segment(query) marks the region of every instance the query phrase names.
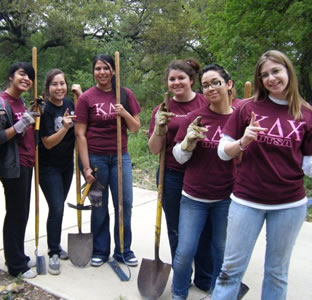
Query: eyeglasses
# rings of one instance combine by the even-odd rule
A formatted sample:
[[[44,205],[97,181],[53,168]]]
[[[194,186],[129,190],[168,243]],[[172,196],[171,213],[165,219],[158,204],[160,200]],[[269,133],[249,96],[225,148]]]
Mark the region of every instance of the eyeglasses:
[[[204,89],[208,89],[209,87],[213,88],[217,88],[221,87],[224,82],[224,81],[217,80],[213,80],[209,83],[204,83],[202,86],[203,91]]]
[[[282,68],[274,68],[270,71],[272,72],[264,72],[259,75],[258,78],[264,80],[269,78],[270,74],[274,77],[275,77],[280,74],[283,70]]]

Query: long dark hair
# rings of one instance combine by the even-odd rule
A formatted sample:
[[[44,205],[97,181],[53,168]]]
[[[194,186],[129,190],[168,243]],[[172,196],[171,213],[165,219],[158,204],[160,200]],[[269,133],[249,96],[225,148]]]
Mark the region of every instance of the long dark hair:
[[[115,62],[112,56],[111,56],[107,54],[99,54],[93,57],[92,67],[92,71],[93,75],[94,73],[95,66],[98,61],[102,61],[103,63],[109,67],[109,64],[113,70],[114,72],[115,70]],[[121,103],[128,112],[131,112],[129,111],[128,100],[127,102],[128,96],[126,90],[123,88],[120,89]],[[114,93],[115,97],[116,95],[116,78],[115,74],[112,74],[111,85],[112,83],[112,89]]]

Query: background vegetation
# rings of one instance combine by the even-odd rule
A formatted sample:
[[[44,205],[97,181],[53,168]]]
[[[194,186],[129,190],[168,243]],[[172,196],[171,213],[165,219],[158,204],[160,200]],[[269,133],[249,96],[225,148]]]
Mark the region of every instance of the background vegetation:
[[[150,170],[154,171],[157,166],[157,157],[149,154],[147,147],[147,138],[146,134],[152,109],[157,104],[161,102],[166,88],[163,78],[166,67],[172,59],[194,57],[203,65],[216,62],[226,67],[232,74],[235,80],[238,96],[242,97],[243,83],[248,80],[252,81],[255,63],[262,53],[270,49],[280,49],[290,56],[296,68],[302,94],[308,102],[312,101],[311,77],[312,67],[312,1],[308,0],[188,0],[144,0],[140,1],[128,0],[65,0],[0,0],[0,85],[5,86],[8,66],[18,60],[31,61],[31,48],[36,45],[38,52],[38,90],[40,95],[45,73],[50,69],[57,67],[65,71],[70,83],[80,83],[84,91],[92,85],[91,62],[93,55],[100,53],[112,54],[118,50],[121,55],[121,77],[122,85],[131,87],[144,110],[141,115],[142,129],[138,135],[131,135],[129,148],[133,158],[135,174],[138,184],[142,180],[149,180]]]

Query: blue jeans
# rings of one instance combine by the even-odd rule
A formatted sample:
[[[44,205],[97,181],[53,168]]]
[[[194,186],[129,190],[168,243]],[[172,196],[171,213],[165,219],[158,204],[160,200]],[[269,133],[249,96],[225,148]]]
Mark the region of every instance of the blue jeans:
[[[108,200],[109,196],[108,187],[110,188],[113,202],[115,215],[114,238],[115,243],[114,254],[113,256],[118,260],[122,260],[120,248],[119,229],[119,222],[118,187],[118,176],[117,171],[118,163],[116,155],[99,155],[89,154],[90,164],[92,168],[97,167],[98,169],[96,175],[97,180],[105,187],[102,200],[102,206],[92,208],[91,221],[91,230],[93,234],[93,257],[97,257],[107,261],[110,254],[110,244],[111,240],[110,235],[109,224],[110,220],[108,208]],[[123,210],[124,232],[124,258],[132,258],[134,255],[130,248],[132,240],[131,223],[131,218],[133,198],[133,193],[132,166],[130,157],[128,153],[122,154],[122,165],[123,197]]]
[[[286,299],[288,275],[288,271],[291,254],[297,237],[306,215],[306,205],[294,208],[275,210],[266,210],[256,209],[232,202],[229,211],[226,245],[224,258],[224,262],[213,293],[213,300],[229,300],[236,299],[240,287],[240,283],[246,270],[254,247],[259,234],[265,221],[266,223],[266,247],[264,273],[264,277],[262,287],[262,300],[282,300]]]
[[[167,168],[165,169],[164,186],[162,204],[166,219],[169,242],[172,260],[173,263],[178,241],[178,233],[180,209],[180,203],[182,195],[182,191],[184,175],[184,172],[180,172]],[[197,253],[196,253],[194,261],[195,266],[194,283],[197,287],[203,290],[209,290],[211,287],[212,271],[212,262],[209,255],[207,255],[207,246],[210,242],[210,225],[208,221],[202,234],[200,240]],[[157,184],[158,182],[158,174],[157,172]]]
[[[43,193],[49,206],[49,210],[47,222],[47,238],[49,251],[48,255],[51,257],[55,254],[59,255],[61,248],[60,246],[61,238],[62,225],[64,209],[64,204],[68,194],[71,185],[73,174],[73,161],[70,161],[67,165],[58,167],[44,165],[40,164],[39,171],[39,182]]]
[[[210,220],[211,228],[211,233],[210,244],[206,244],[207,254],[211,254],[213,262],[213,270],[211,288],[213,288],[217,277],[220,272],[223,260],[223,256],[225,247],[226,232],[228,211],[230,203],[230,198],[224,200],[211,203],[206,203],[193,200],[185,196],[182,196],[180,209],[179,232],[179,237],[178,244],[173,264],[174,275],[173,276],[173,294],[180,297],[182,299],[186,299],[188,295],[189,283],[192,270],[192,263],[197,250],[201,234],[208,219]]]

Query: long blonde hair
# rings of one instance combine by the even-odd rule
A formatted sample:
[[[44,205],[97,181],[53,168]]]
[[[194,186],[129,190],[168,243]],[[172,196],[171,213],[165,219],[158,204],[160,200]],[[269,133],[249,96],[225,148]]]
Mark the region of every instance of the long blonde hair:
[[[302,118],[301,105],[311,108],[309,104],[303,99],[299,92],[297,76],[292,63],[288,57],[283,53],[277,50],[269,50],[263,54],[258,60],[254,77],[254,85],[255,101],[266,98],[268,96],[268,92],[265,88],[262,81],[261,76],[261,69],[264,63],[269,60],[276,63],[281,64],[287,69],[288,76],[289,80],[288,84],[286,88],[286,100],[288,101],[289,113],[296,119]]]

